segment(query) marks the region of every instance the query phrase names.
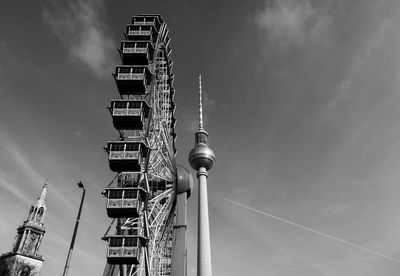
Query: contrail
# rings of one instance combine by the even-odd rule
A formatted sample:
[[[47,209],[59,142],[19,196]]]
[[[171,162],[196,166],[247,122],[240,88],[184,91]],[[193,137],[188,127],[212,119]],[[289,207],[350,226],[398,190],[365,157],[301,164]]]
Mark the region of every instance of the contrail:
[[[339,261],[333,262],[329,262],[317,264],[312,264],[312,266],[308,267],[306,266],[297,266],[289,267],[277,270],[267,271],[266,272],[254,275],[255,276],[262,276],[276,273],[293,271],[310,269],[310,267],[312,268],[315,267],[319,267],[329,265],[338,264],[347,263],[364,260],[376,258],[382,258],[379,256],[369,256],[367,257],[363,257],[355,258]]]
[[[290,225],[295,226],[302,229],[319,235],[338,242],[342,243],[361,250],[370,253],[374,255],[397,263],[400,264],[400,260],[395,259],[389,256],[361,246],[333,236],[313,229],[282,218],[275,216],[259,210],[253,208],[234,201],[225,198],[224,200],[233,204],[241,207],[255,212],[262,215],[273,218],[280,221]]]

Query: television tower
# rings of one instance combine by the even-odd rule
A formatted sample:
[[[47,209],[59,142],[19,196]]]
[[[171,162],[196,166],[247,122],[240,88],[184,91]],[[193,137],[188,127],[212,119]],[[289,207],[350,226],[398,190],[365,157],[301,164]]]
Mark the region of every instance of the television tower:
[[[207,139],[208,135],[203,126],[202,105],[202,98],[201,75],[199,77],[199,129],[195,135],[195,145],[189,155],[189,162],[192,168],[197,171],[198,184],[199,188],[198,195],[198,233],[197,256],[197,276],[212,276],[211,255],[210,240],[208,207],[207,184],[207,179],[208,175],[207,171],[211,169],[215,161],[215,157],[214,153],[208,145]]]

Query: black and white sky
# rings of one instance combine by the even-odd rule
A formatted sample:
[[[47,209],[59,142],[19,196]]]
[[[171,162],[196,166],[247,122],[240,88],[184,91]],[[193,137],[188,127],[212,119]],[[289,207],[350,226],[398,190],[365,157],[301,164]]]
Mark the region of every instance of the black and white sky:
[[[400,275],[400,244],[400,90],[400,2],[396,0],[298,0],[206,1],[120,0],[16,1],[4,0],[0,13],[0,253],[10,250],[17,226],[27,217],[29,207],[36,199],[45,180],[49,179],[46,222],[47,231],[40,250],[46,259],[42,271],[43,276],[60,275],[63,270],[80,198],[76,184],[80,179],[87,187],[87,196],[69,275],[102,275],[105,263],[105,243],[100,240],[108,225],[104,198],[99,194],[114,176],[109,169],[103,146],[117,136],[107,109],[110,99],[119,97],[111,74],[119,61],[117,50],[124,30],[133,15],[143,13],[160,13],[167,22],[170,32],[175,77],[178,163],[188,166],[187,155],[193,146],[197,117],[198,74],[202,74],[205,97],[205,126],[217,160],[209,175],[209,204],[211,227],[213,272],[220,276],[250,275],[303,276],[384,276]],[[197,186],[188,204],[188,273],[195,276]],[[264,215],[263,211],[388,256],[391,260]],[[261,211],[257,213],[224,200],[231,200]]]

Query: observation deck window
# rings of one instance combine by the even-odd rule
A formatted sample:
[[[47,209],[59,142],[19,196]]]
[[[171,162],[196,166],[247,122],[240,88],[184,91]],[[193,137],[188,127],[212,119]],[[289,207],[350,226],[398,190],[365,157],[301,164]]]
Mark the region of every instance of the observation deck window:
[[[123,238],[121,237],[112,237],[111,239],[110,237],[109,246],[112,247],[122,247],[123,243]]]
[[[118,100],[120,101],[113,101],[113,108],[116,109],[128,109],[126,108],[135,109],[141,109],[143,105],[143,102],[139,101],[124,101]]]
[[[123,195],[123,191],[121,190],[109,190],[109,193],[108,198],[111,199],[121,199]]]
[[[129,74],[143,74],[145,70],[143,67],[118,67],[118,73]]]
[[[110,146],[110,150],[113,151],[124,151],[124,145],[126,144],[120,143],[112,143]]]
[[[140,109],[142,106],[142,102],[129,102],[129,108],[138,109]]]
[[[128,199],[132,199],[137,198],[137,190],[125,190],[124,193],[124,198]]]
[[[136,247],[137,245],[137,238],[135,237],[126,237],[124,242],[124,246],[129,247]]]
[[[131,189],[117,188],[113,188],[111,189],[107,189],[108,193],[108,199],[137,199],[138,195],[138,190],[136,189]]]
[[[121,47],[122,49],[129,48],[127,49],[131,48],[138,49],[136,48],[143,49],[151,48],[152,51],[154,48],[153,43],[150,41],[122,41],[121,43]],[[128,52],[130,52],[129,50]]]
[[[155,40],[156,36],[153,37],[152,30],[153,27],[149,25],[128,25],[126,35],[129,36],[136,36],[136,39],[141,40],[148,40],[154,42],[155,42]],[[141,37],[141,36],[145,36],[146,37]]]
[[[140,145],[138,144],[128,143],[130,144],[125,144],[126,146],[126,151],[139,151]]]
[[[109,152],[113,152],[114,151],[118,152],[125,151],[143,151],[146,155],[147,151],[147,146],[142,142],[143,138],[144,137],[136,137],[131,139],[135,139],[135,141],[119,141],[109,142],[108,145],[108,149],[106,148]]]
[[[142,48],[146,48],[148,44],[148,42],[134,42],[136,43],[131,43],[130,47],[134,47],[139,48],[137,47]]]
[[[127,108],[128,102],[121,101],[117,101],[115,102],[114,103],[114,108],[124,109]]]
[[[158,17],[154,16],[145,16],[141,17],[142,16],[138,17],[133,17],[132,22],[135,25],[150,25],[154,26],[157,30],[158,31],[161,24],[161,23]]]
[[[137,31],[151,31],[151,29],[152,27],[148,25],[128,25],[128,30]]]

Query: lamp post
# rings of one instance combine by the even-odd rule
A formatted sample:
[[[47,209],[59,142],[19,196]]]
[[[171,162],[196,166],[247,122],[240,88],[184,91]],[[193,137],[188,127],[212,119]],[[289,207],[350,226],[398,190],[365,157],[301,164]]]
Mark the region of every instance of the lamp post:
[[[76,220],[75,226],[71,242],[67,258],[63,274],[63,276],[67,276],[70,263],[72,255],[72,253],[75,241],[78,228],[81,214],[83,204],[86,190],[85,189],[83,183],[80,181],[81,182],[77,183],[78,187],[83,189],[82,196],[78,213]]]

